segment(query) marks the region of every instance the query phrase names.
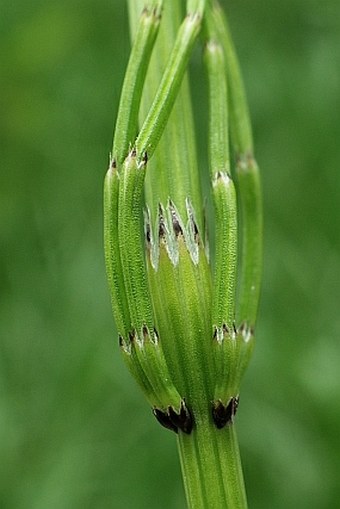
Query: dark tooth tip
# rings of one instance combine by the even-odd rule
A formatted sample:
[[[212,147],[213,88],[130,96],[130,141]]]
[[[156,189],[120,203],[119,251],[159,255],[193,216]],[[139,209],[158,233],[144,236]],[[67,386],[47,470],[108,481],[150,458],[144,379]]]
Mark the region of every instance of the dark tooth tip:
[[[231,398],[226,406],[219,400],[213,403],[212,414],[214,422],[217,428],[221,429],[228,425],[232,424],[238,407],[239,401],[239,397],[238,396]]]
[[[151,233],[150,224],[148,223],[146,223],[145,233],[146,237],[146,241],[148,245],[149,244],[151,243]]]
[[[222,326],[223,333],[225,334],[229,334],[229,330],[228,326],[224,323]]]
[[[153,413],[159,423],[165,428],[175,432],[176,433],[178,433],[178,427],[174,425],[169,415],[161,410],[154,408]]]
[[[194,232],[195,239],[197,239],[199,237],[199,233],[197,225],[193,218],[192,219],[192,220]]]
[[[159,238],[164,240],[166,233],[164,221],[164,216],[163,209],[161,204],[159,204]]]
[[[187,434],[190,434],[193,428],[193,418],[189,410],[184,401],[181,401],[181,408],[178,414],[170,405],[168,409],[169,416],[173,424],[183,432]]]
[[[172,223],[174,232],[177,238],[179,235],[183,235],[183,231],[178,220],[176,220],[178,219],[173,217]]]
[[[212,414],[213,420],[215,424],[218,429],[222,429],[227,423],[226,407],[223,405],[221,401],[220,401],[213,403]]]
[[[179,235],[183,235],[183,231],[179,221],[179,219],[174,206],[173,202],[170,199],[169,202],[169,208],[171,212],[172,220],[172,224],[175,235],[177,238]]]
[[[129,332],[129,338],[130,342],[134,342],[135,341],[136,333],[135,329],[133,329],[133,330]]]
[[[160,221],[159,226],[159,238],[161,239],[165,238],[165,230],[163,221]]]

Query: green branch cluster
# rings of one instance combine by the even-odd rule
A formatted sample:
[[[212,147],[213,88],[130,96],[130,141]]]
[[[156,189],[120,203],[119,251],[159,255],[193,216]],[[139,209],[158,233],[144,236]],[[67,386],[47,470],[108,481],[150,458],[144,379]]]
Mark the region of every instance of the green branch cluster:
[[[133,44],[122,90],[116,125],[111,159],[104,186],[104,228],[106,265],[121,352],[130,371],[142,389],[158,421],[177,434],[184,481],[189,508],[246,508],[246,498],[234,424],[234,418],[238,405],[241,380],[252,353],[261,275],[262,241],[261,195],[258,168],[254,159],[250,123],[241,76],[225,17],[218,3],[212,0],[187,0],[186,13],[182,13],[180,0],[130,0],[129,9]],[[208,84],[209,124],[207,135],[209,140],[210,193],[214,206],[215,251],[210,262],[188,82],[186,71],[192,50],[198,40],[202,43]]]

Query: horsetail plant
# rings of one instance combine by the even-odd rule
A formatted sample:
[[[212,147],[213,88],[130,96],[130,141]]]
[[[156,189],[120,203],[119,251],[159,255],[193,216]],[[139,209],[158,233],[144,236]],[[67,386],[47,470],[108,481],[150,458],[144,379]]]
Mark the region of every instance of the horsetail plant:
[[[132,39],[132,48],[121,95],[110,162],[104,185],[104,229],[106,265],[121,353],[130,371],[142,389],[159,423],[176,433],[188,506],[197,509],[247,508],[247,504],[234,420],[239,401],[240,383],[252,353],[261,276],[262,238],[261,194],[258,169],[254,159],[251,129],[242,80],[226,20],[220,6],[213,0],[187,0],[186,15],[182,15],[182,0],[128,0]],[[188,81],[186,72],[191,53],[198,40],[202,42],[208,89],[209,118],[208,137],[210,188],[208,194],[213,204],[214,253],[210,262],[205,218]]]

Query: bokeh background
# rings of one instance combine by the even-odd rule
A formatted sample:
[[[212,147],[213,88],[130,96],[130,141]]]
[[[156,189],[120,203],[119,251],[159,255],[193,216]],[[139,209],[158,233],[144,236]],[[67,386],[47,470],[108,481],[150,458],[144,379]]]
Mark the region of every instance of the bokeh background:
[[[185,505],[174,436],[158,425],[119,357],[105,276],[102,243],[102,181],[106,169],[119,93],[129,52],[126,4],[124,0],[2,0],[0,20],[0,243],[0,505],[2,509],[159,509],[184,509]],[[340,218],[340,5],[338,0],[225,1],[247,86],[254,126],[257,156],[262,169],[265,217],[265,257],[263,290],[255,355],[245,379],[237,422],[250,508],[339,508],[340,440],[340,308],[339,304],[340,260],[339,222]],[[204,137],[205,112],[200,108],[205,90],[197,51],[192,66],[199,139]]]

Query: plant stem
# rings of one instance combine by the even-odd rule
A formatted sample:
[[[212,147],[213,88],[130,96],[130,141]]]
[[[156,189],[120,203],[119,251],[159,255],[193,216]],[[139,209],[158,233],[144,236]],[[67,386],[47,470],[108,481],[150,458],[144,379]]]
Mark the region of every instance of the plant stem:
[[[137,133],[137,127],[139,110],[143,87],[148,66],[154,44],[158,31],[161,11],[163,2],[160,0],[154,0],[141,14],[138,24],[138,30],[136,36],[138,44],[133,45],[123,85],[117,118],[113,143],[112,157],[120,166],[127,155],[129,147],[135,140]]]
[[[155,98],[152,104],[147,117],[136,140],[137,157],[143,158],[146,151],[150,159],[163,132],[169,116],[169,112],[172,108],[176,98],[184,76],[191,53],[201,27],[202,17],[205,5],[203,0],[191,1],[192,9],[186,17],[180,27],[167,65]]]
[[[200,253],[200,263],[196,266],[184,248],[178,265],[171,262],[161,244],[165,256],[157,270],[149,266],[149,282],[152,288],[153,309],[157,310],[155,317],[171,379],[189,407],[195,425],[190,435],[178,430],[178,445],[188,506],[192,509],[246,509],[247,503],[236,433],[232,420],[222,429],[218,429],[212,418],[212,405],[216,383],[215,362],[211,351],[213,343],[210,303],[211,281],[209,269],[203,271],[204,255]],[[199,216],[202,209],[196,177],[191,178],[191,174],[198,174],[193,136],[186,144],[185,121],[192,125],[190,107],[178,110],[179,98],[190,106],[190,96],[185,80],[185,73],[191,52],[200,30],[205,1],[197,0],[187,3],[187,17],[174,31],[172,16],[180,11],[180,0],[165,1],[161,28],[150,63],[141,103],[142,117],[141,128],[135,144],[137,163],[143,161],[146,152],[149,158],[146,184],[145,203],[151,211],[152,225],[156,223],[158,204],[165,205],[169,197],[180,211],[183,218],[187,217],[187,199],[193,197]],[[233,223],[236,211],[235,196],[230,194],[231,179],[219,178],[229,173],[228,125],[227,120],[225,70],[223,60],[225,50],[214,42],[210,47],[211,53],[208,57],[208,73],[211,79],[211,120],[210,137],[212,182],[217,174],[215,199],[223,228]],[[220,325],[226,322],[231,326],[234,315],[234,300],[235,286],[234,275],[229,273],[236,263],[235,250],[236,228],[228,228],[232,235],[231,240],[221,228],[221,259],[227,270],[218,276],[225,287],[225,280],[230,280],[230,292],[218,292],[230,294],[230,301],[217,306],[221,311]],[[125,278],[126,288],[132,287],[130,302],[138,293],[138,288],[146,287],[130,276]],[[124,224],[125,213],[137,206],[132,189],[128,189],[129,203],[121,212],[120,226]],[[143,0],[130,0],[130,11],[141,10]],[[122,258],[129,269],[128,259],[136,244],[132,242]],[[158,90],[150,102],[148,96],[148,80]],[[133,226],[120,231],[120,244],[124,245],[125,238]],[[223,262],[227,246],[233,266]],[[174,37],[170,42],[171,53],[165,35],[174,32]],[[207,26],[209,40],[213,43],[213,35]],[[130,183],[130,175],[123,175],[123,181]],[[121,203],[123,204],[124,188],[121,182]],[[157,225],[153,234],[158,240],[159,230]],[[128,109],[137,104],[136,100],[127,104]],[[147,47],[146,55],[150,57],[151,49]],[[235,249],[229,250],[234,241]],[[137,221],[133,228],[138,231]],[[215,35],[220,36],[221,27]],[[146,306],[144,316],[149,314]],[[183,243],[182,234],[178,243]]]
[[[247,505],[246,496],[236,432],[233,424],[218,431],[209,418],[200,420],[190,435],[179,434],[178,441],[182,470],[188,505],[192,509],[245,509]]]
[[[241,215],[242,231],[242,250],[238,305],[236,316],[238,323],[247,323],[252,330],[255,324],[259,299],[262,274],[262,239],[263,235],[262,212],[262,198],[259,169],[254,158],[252,132],[250,119],[244,86],[237,57],[231,37],[228,25],[222,9],[217,1],[214,1],[213,14],[225,55],[228,77],[231,137],[236,159],[236,168]]]

